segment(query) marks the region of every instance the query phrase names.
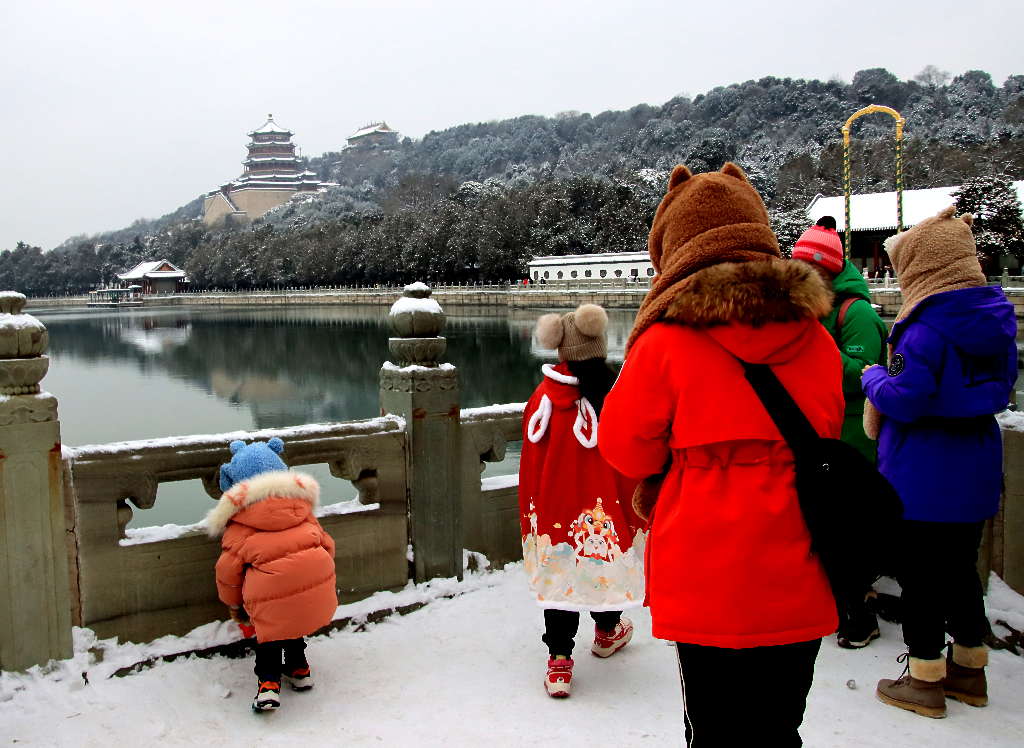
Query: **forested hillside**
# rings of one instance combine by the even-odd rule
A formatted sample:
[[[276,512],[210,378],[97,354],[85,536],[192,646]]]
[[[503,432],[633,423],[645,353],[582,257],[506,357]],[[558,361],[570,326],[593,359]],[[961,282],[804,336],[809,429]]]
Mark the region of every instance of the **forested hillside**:
[[[841,191],[841,124],[857,109],[873,102],[897,108],[905,118],[905,186],[911,188],[956,184],[980,174],[1024,178],[1024,75],[1013,76],[997,87],[986,72],[973,71],[951,78],[930,66],[912,81],[902,81],[883,69],[861,70],[850,83],[763,78],[664,103],[593,115],[575,112],[458,126],[386,149],[330,152],[308,160],[308,167],[339,185],[315,196],[302,195],[249,226],[208,231],[197,219],[202,203],[197,200],[156,221],[139,221],[128,228],[90,238],[75,237],[47,254],[25,244],[0,255],[0,285],[34,294],[82,291],[143,259],[166,258],[187,268],[196,287],[256,287],[289,284],[394,282],[414,279],[464,281],[522,277],[527,259],[535,255],[644,249],[647,230],[672,165],[685,162],[694,172],[716,169],[727,159],[741,163],[764,196],[784,244],[802,224],[802,209],[816,193],[837,194]],[[892,190],[893,121],[877,114],[854,125],[853,173],[855,191]]]

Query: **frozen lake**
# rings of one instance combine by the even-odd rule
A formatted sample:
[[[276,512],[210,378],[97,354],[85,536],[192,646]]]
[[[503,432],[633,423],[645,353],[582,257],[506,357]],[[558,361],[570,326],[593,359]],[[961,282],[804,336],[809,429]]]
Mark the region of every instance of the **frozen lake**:
[[[178,308],[139,310],[33,310],[50,331],[50,371],[41,384],[58,397],[63,442],[69,446],[178,435],[216,433],[375,417],[379,413],[378,370],[388,355],[387,307],[310,306],[230,309]],[[526,401],[540,378],[541,352],[531,345],[532,328],[542,310],[452,309],[443,334],[449,339],[446,359],[459,367],[463,407]],[[198,481],[161,484],[155,508],[135,511],[130,527],[198,521],[213,504]],[[609,358],[617,367],[636,311],[610,310]],[[325,504],[355,498],[356,492],[349,482],[331,477],[326,465],[302,467],[322,482]],[[518,468],[518,444],[504,463],[489,465],[485,475],[511,474]],[[1018,380],[1018,402],[1024,402],[1024,381]]]

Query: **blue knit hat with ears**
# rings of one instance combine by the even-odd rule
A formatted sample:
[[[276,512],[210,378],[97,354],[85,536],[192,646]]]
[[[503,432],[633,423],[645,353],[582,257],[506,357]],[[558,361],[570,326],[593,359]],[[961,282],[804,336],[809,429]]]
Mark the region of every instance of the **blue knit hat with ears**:
[[[284,444],[280,438],[275,437],[266,442],[254,442],[248,445],[240,440],[232,441],[229,446],[233,456],[230,462],[220,466],[220,489],[225,492],[238,482],[247,480],[262,473],[288,470],[287,466],[278,455],[284,452]]]

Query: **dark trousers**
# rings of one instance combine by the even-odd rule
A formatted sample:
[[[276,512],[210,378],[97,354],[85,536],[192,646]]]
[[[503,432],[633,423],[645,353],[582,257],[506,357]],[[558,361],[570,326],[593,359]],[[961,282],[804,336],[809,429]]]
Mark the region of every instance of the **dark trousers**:
[[[258,643],[255,649],[255,673],[259,681],[280,681],[282,674],[282,665],[289,670],[299,668],[308,667],[304,652],[306,645],[302,638],[287,640],[282,640]]]
[[[936,659],[942,656],[947,630],[956,643],[969,647],[980,646],[989,630],[984,605],[981,582],[976,565],[984,522],[964,523],[942,523],[904,520],[901,524],[900,565],[898,577],[902,590],[903,612],[903,636],[912,657],[924,659]]]
[[[544,609],[545,632],[541,640],[548,646],[549,653],[552,658],[559,654],[570,658],[574,647],[574,639],[579,627],[580,616],[579,612],[551,609]],[[621,611],[609,611],[607,612],[591,612],[590,614],[599,630],[606,632],[612,632],[621,619]]]
[[[793,644],[739,649],[729,649],[677,643],[684,709],[685,741],[690,748],[732,748],[736,746],[770,746],[780,748],[803,745],[798,730],[803,718],[807,695],[812,683],[815,662],[821,643],[821,639]]]

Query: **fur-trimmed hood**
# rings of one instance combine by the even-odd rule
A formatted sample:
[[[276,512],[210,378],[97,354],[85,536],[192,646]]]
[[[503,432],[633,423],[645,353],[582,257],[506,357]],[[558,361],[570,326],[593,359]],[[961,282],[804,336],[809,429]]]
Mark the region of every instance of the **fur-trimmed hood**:
[[[262,530],[278,530],[293,526],[302,521],[319,506],[319,484],[313,477],[305,473],[289,471],[274,471],[260,474],[236,484],[221,496],[217,505],[209,511],[203,523],[206,532],[213,538],[222,534],[228,522],[234,519]],[[281,502],[280,506],[259,507],[263,511],[255,512],[254,507],[267,499],[288,499],[293,501]]]
[[[721,263],[696,272],[670,302],[664,316],[665,320],[700,328],[737,323],[759,327],[771,322],[788,322],[807,319],[820,319],[830,312],[832,305],[832,293],[818,273],[805,263],[789,260],[767,260],[738,263]]]

